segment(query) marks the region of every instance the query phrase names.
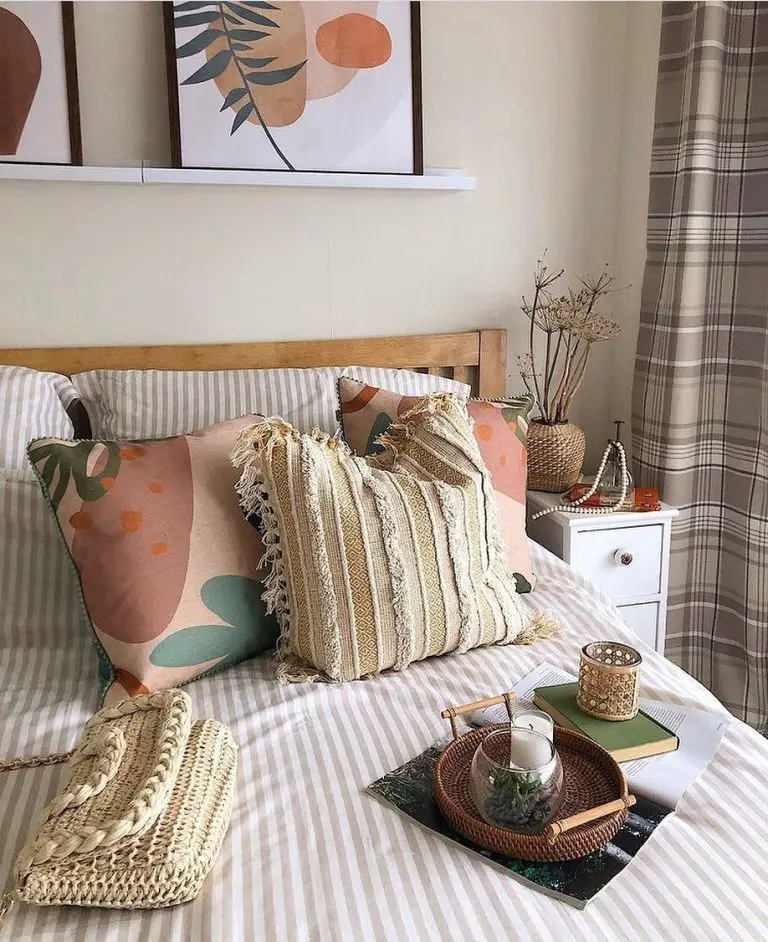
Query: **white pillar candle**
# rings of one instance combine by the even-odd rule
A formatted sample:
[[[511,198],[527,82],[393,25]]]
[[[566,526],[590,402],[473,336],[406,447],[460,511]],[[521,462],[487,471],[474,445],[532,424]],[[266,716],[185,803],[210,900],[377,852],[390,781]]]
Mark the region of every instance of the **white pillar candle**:
[[[554,724],[552,717],[548,714],[539,710],[530,709],[517,712],[513,715],[512,723],[516,728],[529,729],[540,733],[552,741]]]
[[[528,729],[520,729],[511,725],[510,730],[510,766],[525,770],[537,769],[547,764],[553,757],[553,747],[550,741],[543,735]]]

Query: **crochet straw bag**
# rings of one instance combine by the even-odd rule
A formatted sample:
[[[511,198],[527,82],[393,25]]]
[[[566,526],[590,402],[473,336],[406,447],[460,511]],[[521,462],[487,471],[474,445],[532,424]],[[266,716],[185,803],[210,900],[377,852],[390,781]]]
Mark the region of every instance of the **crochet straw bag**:
[[[14,869],[16,891],[0,898],[0,922],[15,899],[39,905],[73,905],[133,909],[169,906],[192,900],[198,893],[218,853],[229,822],[238,751],[228,730],[215,720],[191,721],[191,698],[179,689],[137,696],[100,711],[87,722],[81,743],[72,753],[0,762],[0,771],[70,760],[68,781],[64,789],[44,810],[35,835],[19,854]]]

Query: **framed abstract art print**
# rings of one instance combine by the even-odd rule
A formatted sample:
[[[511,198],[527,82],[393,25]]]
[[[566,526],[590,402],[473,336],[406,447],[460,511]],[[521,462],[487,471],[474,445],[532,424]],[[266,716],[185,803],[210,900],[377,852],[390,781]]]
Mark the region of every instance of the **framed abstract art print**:
[[[52,164],[81,164],[82,160],[75,49],[73,4],[53,2],[7,2],[0,0],[0,162],[14,162]]]
[[[164,4],[166,31],[173,162],[179,167],[298,171],[420,174],[422,169],[419,5],[401,0],[378,2],[337,2],[333,0],[263,0],[259,2],[177,2]]]

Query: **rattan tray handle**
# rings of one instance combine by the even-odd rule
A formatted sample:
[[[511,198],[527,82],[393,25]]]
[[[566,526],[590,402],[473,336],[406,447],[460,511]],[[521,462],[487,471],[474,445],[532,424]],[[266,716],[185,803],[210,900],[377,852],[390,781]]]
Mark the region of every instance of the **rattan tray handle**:
[[[545,829],[549,844],[554,844],[561,834],[572,829],[618,812],[630,807],[636,803],[636,799],[633,795],[629,794],[619,799],[603,804],[571,816],[551,823]]]
[[[461,738],[456,722],[456,718],[461,715],[479,710],[502,703],[505,703],[510,722],[512,718],[512,708],[511,703],[516,698],[516,694],[511,691],[498,696],[477,701],[457,707],[446,708],[440,714],[442,718],[450,720],[453,735],[455,740]]]

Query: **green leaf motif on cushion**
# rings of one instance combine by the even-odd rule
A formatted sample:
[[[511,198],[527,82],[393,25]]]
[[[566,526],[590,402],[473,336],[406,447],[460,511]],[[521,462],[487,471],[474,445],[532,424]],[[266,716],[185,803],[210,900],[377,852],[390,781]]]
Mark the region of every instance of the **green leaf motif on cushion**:
[[[531,583],[519,572],[512,572],[516,582],[516,590],[518,594],[530,593],[532,589]]]
[[[384,450],[377,442],[378,437],[387,431],[392,423],[392,419],[387,412],[380,412],[377,416],[371,428],[365,451],[366,455],[379,453]]]
[[[233,664],[262,652],[273,645],[277,641],[278,630],[274,616],[268,615],[261,597],[263,586],[257,581],[240,575],[223,575],[211,578],[202,586],[201,597],[206,607],[229,624],[223,625],[201,625],[180,629],[164,639],[150,653],[150,662],[155,666],[169,668],[189,667],[215,660],[217,669]]]
[[[510,407],[506,407],[501,410],[504,419],[508,426],[512,427],[516,436],[523,446],[527,446],[527,439],[526,435],[522,429],[520,423],[520,410]]]
[[[29,448],[29,459],[36,468],[43,483],[49,492],[51,504],[56,511],[64,495],[71,478],[81,499],[87,502],[96,501],[104,497],[107,491],[102,482],[106,479],[114,480],[118,473],[121,462],[119,443],[114,442],[80,441],[73,445],[50,442]],[[92,451],[97,448],[106,450],[106,460],[98,473],[89,476],[88,469],[89,460]],[[55,486],[52,488],[57,469],[59,473]]]

